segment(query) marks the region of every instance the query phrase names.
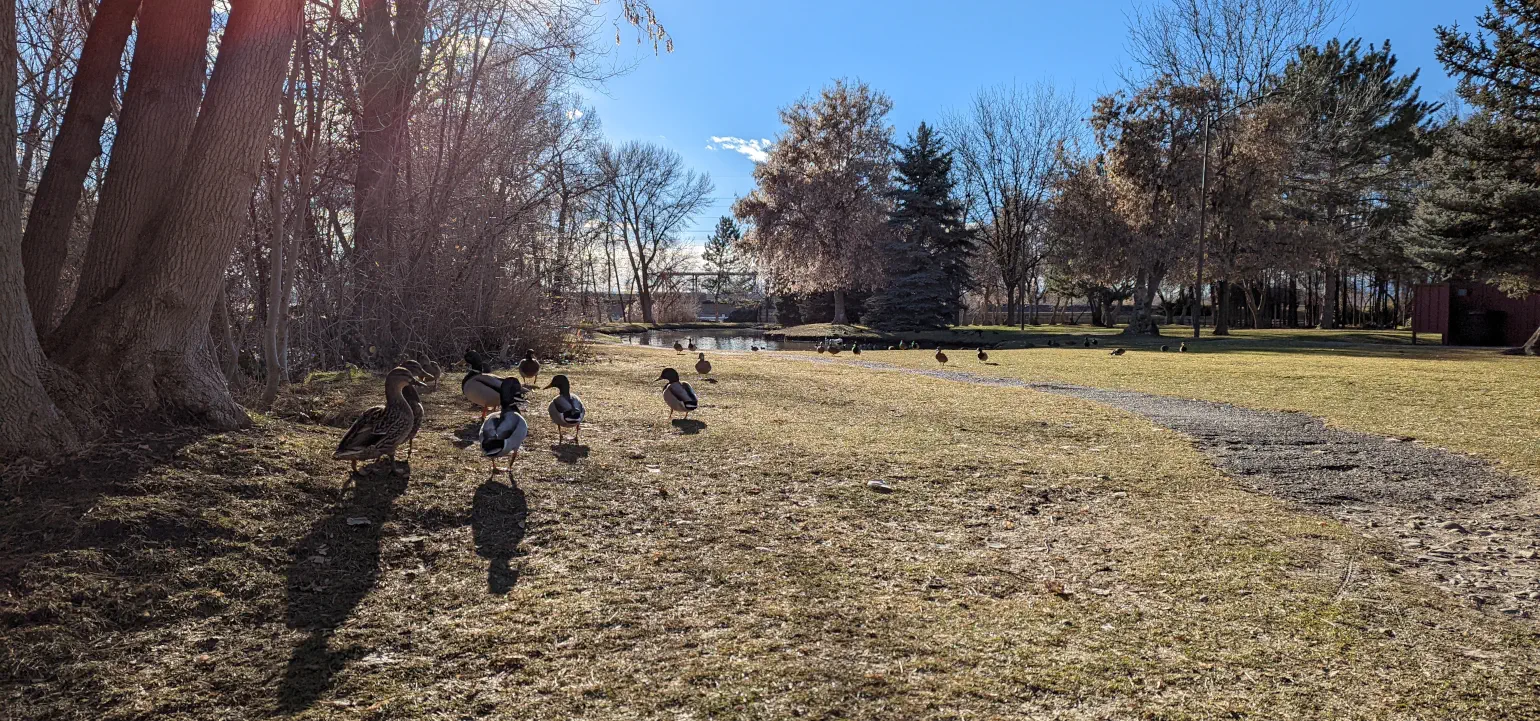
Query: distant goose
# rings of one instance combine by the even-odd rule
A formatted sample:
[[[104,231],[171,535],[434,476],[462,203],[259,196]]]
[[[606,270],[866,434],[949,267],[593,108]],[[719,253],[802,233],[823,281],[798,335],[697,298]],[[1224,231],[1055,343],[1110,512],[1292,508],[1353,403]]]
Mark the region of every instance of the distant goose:
[[[674,413],[683,412],[688,420],[688,414],[698,409],[698,397],[691,386],[687,383],[682,381],[677,371],[672,368],[665,368],[656,380],[666,380],[667,384],[663,392],[663,397],[670,410],[670,420],[673,420]]]
[[[1125,354],[1125,349],[1121,348],[1117,348],[1110,352],[1110,355],[1115,356],[1120,356]]]
[[[852,352],[855,355],[860,355],[862,351],[861,349],[861,345],[858,343],[853,345]]]
[[[1160,348],[1161,352],[1168,352],[1169,350],[1169,345],[1162,345]]]
[[[1188,352],[1188,347],[1186,343],[1182,342],[1179,347],[1179,352]]]

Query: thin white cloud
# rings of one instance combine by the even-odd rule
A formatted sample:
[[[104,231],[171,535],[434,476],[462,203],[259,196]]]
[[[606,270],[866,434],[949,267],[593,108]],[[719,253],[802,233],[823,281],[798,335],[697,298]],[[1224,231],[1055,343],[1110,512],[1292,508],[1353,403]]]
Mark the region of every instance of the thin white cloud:
[[[756,163],[762,163],[768,161],[768,153],[774,143],[768,139],[746,139],[728,136],[713,136],[709,139],[713,142],[708,148],[713,150],[722,149],[740,153]]]
[[[566,112],[567,117],[572,120],[576,120],[581,118],[584,116],[584,112],[582,110],[574,108]]]

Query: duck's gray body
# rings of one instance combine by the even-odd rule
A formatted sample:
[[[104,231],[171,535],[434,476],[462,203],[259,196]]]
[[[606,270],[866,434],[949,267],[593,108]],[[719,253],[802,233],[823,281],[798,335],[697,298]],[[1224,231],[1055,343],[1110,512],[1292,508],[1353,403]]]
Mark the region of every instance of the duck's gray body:
[[[553,423],[563,428],[570,428],[579,426],[583,421],[586,412],[580,398],[574,394],[560,394],[548,405],[548,412]]]
[[[528,434],[528,426],[522,415],[510,408],[506,408],[499,413],[488,417],[483,423],[479,436],[484,457],[498,458],[511,454],[519,449]]]

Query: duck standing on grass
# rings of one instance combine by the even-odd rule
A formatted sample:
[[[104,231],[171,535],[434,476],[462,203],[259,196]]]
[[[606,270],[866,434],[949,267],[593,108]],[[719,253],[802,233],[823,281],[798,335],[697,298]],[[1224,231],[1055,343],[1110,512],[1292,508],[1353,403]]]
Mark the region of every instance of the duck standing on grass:
[[[698,397],[690,384],[682,381],[677,371],[672,368],[665,368],[656,380],[666,380],[667,384],[663,392],[663,397],[670,410],[670,420],[672,421],[675,413],[683,412],[688,420],[688,414],[698,409]]]
[[[699,353],[699,358],[695,365],[695,369],[700,376],[709,375],[712,369],[712,364],[705,359],[703,352]]]
[[[540,362],[534,357],[536,352],[532,349],[528,349],[525,356],[521,361],[518,366],[519,373],[526,386],[533,387],[536,385],[541,366]]]
[[[484,456],[492,460],[494,476],[498,471],[497,458],[510,455],[509,473],[512,471],[512,460],[517,458],[518,451],[528,434],[528,425],[522,415],[518,412],[524,397],[520,391],[521,387],[515,383],[505,383],[500,390],[501,411],[483,421],[479,436],[481,448]]]
[[[676,340],[673,345],[673,349],[678,353],[684,351],[684,347],[680,342]]]
[[[372,407],[364,411],[340,441],[333,459],[350,461],[353,473],[357,471],[357,463],[388,456],[394,465],[396,447],[409,441],[414,427],[414,412],[403,391],[409,386],[423,384],[415,379],[411,371],[398,366],[386,375],[386,405]]]
[[[413,411],[413,425],[411,433],[407,440],[408,452],[406,460],[410,461],[413,448],[413,442],[421,427],[425,413],[416,384],[412,384],[403,389],[403,395],[411,406]],[[426,389],[430,377],[427,372],[417,361],[409,359],[401,363],[401,367],[406,368],[417,378]]]
[[[548,411],[553,423],[558,427],[559,443],[565,442],[564,430],[568,428],[575,429],[573,443],[579,443],[580,428],[585,416],[585,409],[580,399],[570,391],[570,380],[564,375],[555,375],[546,388],[555,388],[559,391],[558,396],[548,405]]]
[[[468,352],[465,357],[469,367],[462,381],[462,395],[481,410],[483,421],[491,410],[500,406],[500,391],[504,379],[486,373],[479,356],[473,352]]]
[[[987,362],[989,357],[987,352],[981,347],[977,350],[977,357],[980,362]]]
[[[690,352],[695,352],[698,350],[696,342],[694,338],[688,338],[687,347]]]
[[[937,361],[944,366],[948,363],[949,359],[947,355],[943,351],[938,348],[934,356]]]
[[[437,391],[439,385],[439,381],[443,373],[442,368],[437,362],[430,359],[421,365],[430,375],[429,386],[425,392]]]

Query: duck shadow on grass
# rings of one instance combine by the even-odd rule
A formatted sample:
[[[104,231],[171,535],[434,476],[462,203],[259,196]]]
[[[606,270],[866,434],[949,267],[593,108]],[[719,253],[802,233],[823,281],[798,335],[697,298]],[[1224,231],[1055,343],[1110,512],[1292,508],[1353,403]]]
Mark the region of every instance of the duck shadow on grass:
[[[694,419],[675,419],[670,422],[673,427],[679,429],[684,435],[693,435],[699,433],[707,428],[707,424],[702,421]]]
[[[280,685],[278,703],[283,712],[296,712],[310,707],[331,685],[333,676],[351,661],[368,653],[368,649],[353,646],[332,648],[332,636],[379,580],[381,533],[395,500],[407,489],[411,473],[395,473],[389,461],[383,459],[353,475],[354,493],[329,516],[318,521],[297,545],[287,577],[287,625],[309,633],[307,639],[293,651]]]
[[[472,532],[477,554],[489,561],[488,578],[488,591],[502,596],[511,591],[518,579],[518,571],[511,566],[511,559],[518,554],[518,547],[525,536],[528,508],[524,492],[510,479],[509,485],[500,484],[494,477],[490,477],[475,491],[471,515]]]
[[[452,443],[458,448],[462,450],[479,444],[480,440],[480,433],[483,423],[481,420],[474,420],[467,423],[454,431],[453,435],[455,439]]]
[[[554,443],[549,448],[560,463],[574,464],[590,455],[590,447],[586,445],[580,445],[573,443]]]

